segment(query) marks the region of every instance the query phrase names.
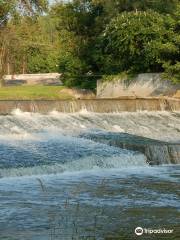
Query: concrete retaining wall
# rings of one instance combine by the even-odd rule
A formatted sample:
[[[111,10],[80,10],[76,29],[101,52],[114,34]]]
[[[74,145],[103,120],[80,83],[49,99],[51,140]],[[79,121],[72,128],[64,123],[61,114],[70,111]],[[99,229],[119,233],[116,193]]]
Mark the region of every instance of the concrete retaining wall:
[[[145,97],[166,96],[172,96],[176,94],[176,93],[180,88],[180,84],[176,85],[172,84],[170,81],[162,79],[161,74],[157,73],[146,73],[144,74],[140,74],[135,77],[131,79],[118,79],[111,81],[105,81],[99,80],[97,83],[97,97],[102,98],[110,98],[129,97]]]

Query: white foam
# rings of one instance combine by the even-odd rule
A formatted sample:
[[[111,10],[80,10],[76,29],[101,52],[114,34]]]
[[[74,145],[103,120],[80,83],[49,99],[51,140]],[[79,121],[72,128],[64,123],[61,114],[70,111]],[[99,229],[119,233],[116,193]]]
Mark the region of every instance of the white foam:
[[[179,135],[180,129],[180,113],[160,112],[138,112],[134,113],[126,112],[110,114],[90,113],[84,110],[78,113],[74,113],[70,114],[66,113],[62,113],[55,111],[55,110],[46,115],[44,115],[37,113],[31,113],[23,112],[19,109],[15,109],[12,113],[12,115],[4,116],[0,116],[0,133],[1,137],[7,135],[7,140],[12,133],[12,138],[14,138],[14,134],[19,134],[20,138],[24,139],[29,137],[31,138],[31,134],[42,132],[49,132],[49,135],[54,132],[60,132],[64,134],[77,135],[83,131],[87,131],[95,129],[100,131],[119,132],[123,132],[127,133],[151,138],[161,140],[165,140],[176,141],[180,139]],[[20,136],[22,133],[22,137]]]
[[[115,131],[120,132],[125,132],[125,130],[120,127],[121,126],[115,125],[113,127]]]
[[[146,162],[146,157],[142,154],[138,154],[134,155],[130,154],[122,154],[119,157],[105,158],[102,160],[90,157],[83,158],[78,160],[76,160],[63,164],[43,165],[32,167],[28,167],[24,168],[22,167],[18,168],[0,169],[0,178],[9,177],[32,176],[37,175],[44,175],[57,174],[65,172],[78,172],[91,170],[92,171],[107,169],[120,169],[124,168],[148,166]]]
[[[18,109],[14,109],[11,114],[14,116],[19,117],[32,117],[34,114],[30,112],[24,112],[17,108]]]

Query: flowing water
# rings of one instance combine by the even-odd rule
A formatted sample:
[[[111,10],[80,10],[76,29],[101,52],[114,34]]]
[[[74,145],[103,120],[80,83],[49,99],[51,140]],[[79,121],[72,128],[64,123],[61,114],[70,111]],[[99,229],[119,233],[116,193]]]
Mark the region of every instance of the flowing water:
[[[104,142],[87,138],[88,134],[100,135],[104,134],[109,135],[127,133],[132,136],[138,136],[176,144],[176,150],[179,151],[180,135],[180,112],[148,112],[95,113],[83,111],[78,113],[61,113],[54,111],[46,115],[35,113],[23,112],[17,109],[10,114],[0,117],[0,239],[18,240],[91,239],[137,239],[133,229],[138,227],[159,229],[158,228],[174,229],[173,234],[151,235],[145,234],[140,239],[179,239],[179,213],[180,209],[179,190],[180,164],[167,164],[162,164],[158,166],[150,166],[146,155],[141,152],[118,147],[112,144],[108,145]],[[157,158],[161,156],[161,151],[157,151]]]

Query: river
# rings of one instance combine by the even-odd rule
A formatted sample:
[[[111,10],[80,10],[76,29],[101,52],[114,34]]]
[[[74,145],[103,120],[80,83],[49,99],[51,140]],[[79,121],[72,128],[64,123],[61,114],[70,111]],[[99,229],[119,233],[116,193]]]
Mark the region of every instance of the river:
[[[138,112],[104,113],[94,113],[84,110],[77,113],[60,113],[54,110],[47,114],[24,112],[16,108],[11,114],[0,116],[0,240],[38,240],[103,239],[137,239],[134,231],[136,227],[156,229],[173,229],[173,234],[144,234],[139,239],[179,239],[179,219],[180,203],[179,190],[180,168],[179,150],[180,136],[180,112],[150,112],[146,111]],[[175,156],[177,165],[170,161],[161,160],[160,164],[150,164],[147,155],[142,151],[138,151],[108,143],[97,138],[103,134],[107,136],[114,136],[124,134],[131,136],[131,141],[135,143],[136,136],[159,142],[166,142],[177,147],[171,154]],[[155,151],[157,159],[161,157],[161,151]]]

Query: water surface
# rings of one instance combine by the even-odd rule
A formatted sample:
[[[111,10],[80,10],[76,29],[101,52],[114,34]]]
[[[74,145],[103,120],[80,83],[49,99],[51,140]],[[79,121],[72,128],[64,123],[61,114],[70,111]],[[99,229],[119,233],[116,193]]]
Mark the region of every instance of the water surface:
[[[179,218],[180,202],[179,189],[180,165],[173,165],[149,166],[145,155],[135,151],[131,151],[111,146],[80,137],[82,133],[91,132],[123,132],[165,141],[179,142],[180,122],[179,113],[160,112],[156,113],[149,112],[110,114],[96,114],[84,112],[75,114],[62,114],[54,112],[47,115],[24,113],[17,110],[10,115],[0,117],[0,239],[18,240],[81,239],[137,239],[133,229],[139,226],[145,228],[161,228],[174,229],[174,235],[158,235],[158,239],[178,239],[179,229]],[[144,235],[140,239],[157,239],[157,235]]]

